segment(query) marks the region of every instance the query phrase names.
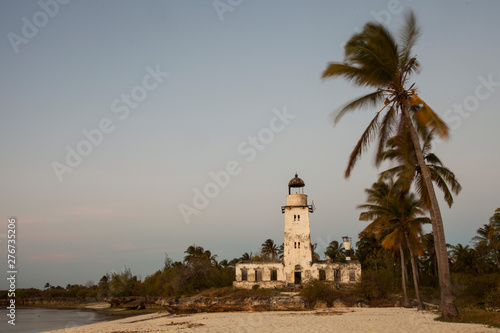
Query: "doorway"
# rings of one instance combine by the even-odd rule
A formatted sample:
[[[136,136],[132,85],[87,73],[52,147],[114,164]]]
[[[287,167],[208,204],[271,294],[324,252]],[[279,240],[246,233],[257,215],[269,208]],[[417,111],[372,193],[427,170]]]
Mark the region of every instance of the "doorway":
[[[300,284],[301,282],[301,272],[295,272],[294,275],[295,284]]]

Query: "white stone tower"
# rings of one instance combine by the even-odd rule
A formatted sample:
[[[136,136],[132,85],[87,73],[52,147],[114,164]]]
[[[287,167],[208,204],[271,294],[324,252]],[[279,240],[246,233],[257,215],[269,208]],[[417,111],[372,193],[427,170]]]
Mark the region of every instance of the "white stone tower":
[[[288,192],[286,206],[282,206],[282,211],[285,215],[284,240],[284,273],[287,284],[299,284],[303,281],[310,281],[312,278],[311,274],[312,254],[310,235],[309,213],[314,211],[314,206],[307,203],[307,195],[303,194],[304,181],[295,174],[295,178],[291,179],[288,185]]]

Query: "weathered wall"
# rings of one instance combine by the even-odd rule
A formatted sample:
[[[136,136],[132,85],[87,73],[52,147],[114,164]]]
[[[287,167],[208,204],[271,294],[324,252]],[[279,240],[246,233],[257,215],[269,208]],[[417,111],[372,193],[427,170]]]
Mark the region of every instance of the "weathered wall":
[[[325,270],[326,280],[329,281],[334,281],[334,271],[338,269],[340,272],[340,279],[339,283],[347,284],[352,283],[357,283],[361,281],[361,264],[357,261],[349,261],[346,263],[335,262],[331,263],[316,263],[312,264],[313,279],[319,279],[319,270]],[[350,270],[353,270],[355,274],[355,280],[350,282],[350,278],[349,274]]]
[[[291,194],[287,196],[287,204],[284,211],[285,216],[284,239],[284,266],[285,282],[293,284],[295,279],[294,276],[296,265],[300,266],[301,277],[302,281],[306,282],[312,278],[311,271],[312,253],[310,245],[310,234],[309,211],[307,204],[307,195],[303,194]]]
[[[253,285],[258,284],[263,288],[273,288],[275,287],[280,288],[284,286],[283,262],[260,262],[245,262],[237,263],[235,269],[236,281],[233,282],[234,287],[250,289]],[[262,281],[255,281],[255,271],[257,270],[262,272]],[[277,281],[271,281],[271,270],[277,270]],[[242,281],[242,270],[247,269],[247,281]]]

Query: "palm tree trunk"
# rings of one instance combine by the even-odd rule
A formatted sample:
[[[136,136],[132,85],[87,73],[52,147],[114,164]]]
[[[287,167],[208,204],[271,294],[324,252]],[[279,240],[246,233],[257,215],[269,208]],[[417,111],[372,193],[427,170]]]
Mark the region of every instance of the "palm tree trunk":
[[[440,308],[443,318],[457,317],[459,314],[455,304],[452,292],[449,265],[443,224],[439,207],[429,171],[424,160],[419,140],[415,129],[412,124],[407,105],[408,104],[404,103],[400,105],[405,119],[407,128],[410,133],[415,150],[418,164],[421,170],[423,179],[429,195],[431,205],[430,210],[432,226],[435,244],[436,254],[438,265],[438,273],[440,288],[440,295],[441,301]]]
[[[405,234],[406,241],[410,254],[412,268],[413,274],[414,287],[418,305],[417,306],[418,310],[423,310],[426,308],[425,307],[421,299],[419,291],[418,278],[418,270],[415,259],[415,256],[412,249],[407,235]]]
[[[411,306],[408,299],[406,285],[406,281],[405,277],[406,273],[404,255],[402,246],[400,244],[399,248],[401,261],[402,286],[403,292],[403,307],[408,308],[412,307]]]

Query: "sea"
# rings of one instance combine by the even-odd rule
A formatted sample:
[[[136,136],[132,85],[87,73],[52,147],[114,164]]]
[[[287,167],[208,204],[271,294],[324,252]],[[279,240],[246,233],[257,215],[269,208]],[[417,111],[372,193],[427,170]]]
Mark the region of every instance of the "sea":
[[[115,319],[116,317],[97,313],[92,311],[86,311],[71,309],[26,308],[16,308],[15,319],[15,325],[9,324],[8,312],[5,308],[0,311],[1,315],[0,326],[0,332],[5,333],[30,333],[61,329]]]

